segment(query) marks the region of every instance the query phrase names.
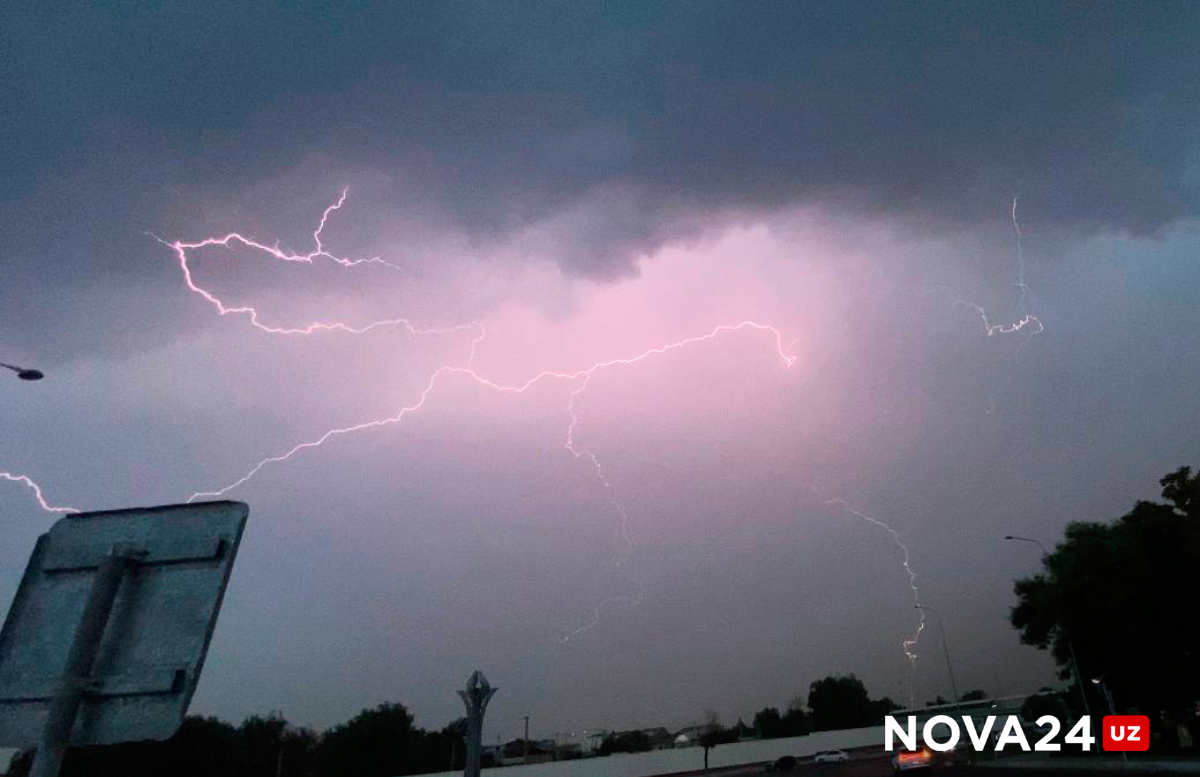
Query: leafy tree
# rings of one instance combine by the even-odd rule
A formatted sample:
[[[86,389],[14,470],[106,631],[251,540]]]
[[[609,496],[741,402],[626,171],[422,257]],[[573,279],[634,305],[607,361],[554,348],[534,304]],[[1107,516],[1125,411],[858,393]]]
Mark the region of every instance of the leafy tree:
[[[899,708],[898,704],[888,697],[883,697],[869,702],[869,721],[868,725],[882,724],[883,718]]]
[[[809,718],[804,706],[804,699],[802,695],[795,695],[782,719],[783,736],[799,736],[807,734],[811,730]]]
[[[874,722],[872,718],[873,712],[865,685],[853,674],[843,676],[832,676],[813,682],[810,687],[808,697],[808,704],[811,714],[811,726],[813,731],[820,731],[860,727],[869,725]]]
[[[982,701],[988,699],[989,695],[983,689],[974,689],[966,692],[960,696],[960,701],[964,702],[977,701]]]
[[[761,738],[766,739],[780,738],[786,735],[781,716],[777,708],[767,707],[754,714],[753,725]]]
[[[372,709],[364,710],[349,721],[328,731],[322,739],[318,750],[321,775],[325,777],[390,777],[419,773],[423,771],[412,755],[420,749],[411,713],[401,704],[384,703]]]
[[[1085,688],[1093,685],[1089,680],[1102,677],[1121,708],[1136,707],[1144,711],[1178,710],[1200,698],[1200,619],[1194,618],[1195,596],[1200,589],[1200,477],[1185,466],[1160,480],[1165,503],[1139,501],[1129,513],[1112,523],[1074,522],[1067,527],[1064,540],[1043,561],[1043,572],[1015,583],[1018,602],[1009,618],[1025,643],[1050,650],[1064,679],[1069,678],[1072,645]],[[1106,708],[1094,695],[1093,711]]]
[[[705,712],[706,719],[703,732],[700,738],[700,744],[703,749],[704,763],[704,772],[707,773],[709,768],[709,750],[729,740],[722,728],[717,714],[711,710]]]
[[[440,731],[428,732],[412,726],[412,719],[402,705],[385,705],[364,712],[321,737],[309,729],[292,726],[280,714],[248,717],[238,728],[215,718],[189,717],[174,737],[162,742],[136,742],[110,746],[70,748],[61,771],[62,777],[211,777],[217,775],[239,777],[338,777],[342,775],[380,775],[393,776],[462,769],[464,754],[462,745],[463,721],[455,721]],[[10,761],[8,774],[17,777],[28,775],[33,753],[17,753]]]
[[[1044,715],[1053,715],[1061,720],[1066,717],[1066,709],[1063,694],[1055,692],[1039,692],[1028,697],[1021,707],[1020,714],[1023,719],[1030,722],[1034,722]]]
[[[99,747],[70,748],[60,773],[64,777],[157,777],[167,774],[180,777],[210,777],[214,775],[234,775],[238,777],[275,777],[277,768],[282,766],[283,777],[305,777],[314,773],[313,748],[316,736],[305,729],[295,729],[280,717],[252,718],[238,728],[215,718],[190,717],[186,719],[174,737],[162,742],[146,741]],[[32,758],[24,755],[10,765],[10,775],[27,775]],[[284,762],[278,762],[281,746],[284,753]]]

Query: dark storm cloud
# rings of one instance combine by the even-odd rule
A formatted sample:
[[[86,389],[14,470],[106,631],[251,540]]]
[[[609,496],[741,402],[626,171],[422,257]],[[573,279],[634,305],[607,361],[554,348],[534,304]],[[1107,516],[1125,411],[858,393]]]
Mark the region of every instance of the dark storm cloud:
[[[605,279],[630,273],[638,255],[693,227],[703,214],[818,202],[952,226],[994,217],[1019,192],[1032,219],[1073,230],[1106,229],[1150,233],[1200,208],[1196,184],[1200,75],[1193,45],[1200,31],[1200,8],[1194,4],[905,4],[383,3],[292,8],[242,4],[59,6],[9,3],[2,12],[5,119],[0,128],[5,266],[10,291],[59,282],[70,290],[144,275],[154,247],[142,241],[141,230],[181,226],[159,204],[181,200],[180,190],[213,198],[298,167],[318,153],[331,170],[379,170],[392,176],[460,231],[482,242],[510,236],[535,223],[565,232],[552,246],[555,260],[571,273]]]

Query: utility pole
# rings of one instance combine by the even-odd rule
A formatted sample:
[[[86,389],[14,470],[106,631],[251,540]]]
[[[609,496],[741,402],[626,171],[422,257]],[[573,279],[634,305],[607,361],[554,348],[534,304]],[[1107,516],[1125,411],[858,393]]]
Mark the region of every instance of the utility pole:
[[[529,760],[529,715],[523,716],[524,724],[523,751],[523,763],[528,766]]]
[[[937,618],[939,632],[943,648],[946,663],[955,704],[959,704],[959,697],[953,673],[948,649],[945,637],[942,619],[939,613],[932,607],[920,605],[915,605],[916,609],[927,610],[934,613]]]
[[[490,685],[481,671],[477,670],[468,679],[465,690],[457,691],[465,705],[467,714],[467,725],[465,738],[466,752],[464,771],[464,777],[480,777],[481,765],[481,742],[483,718],[488,703],[498,689]]]
[[[1110,670],[1099,678],[1092,679],[1092,683],[1098,686],[1107,703],[1110,715],[1117,715],[1116,711],[1113,696],[1110,689],[1102,680],[1109,675],[1112,670]],[[1128,763],[1128,752],[1122,751],[1122,757],[1124,762]]]

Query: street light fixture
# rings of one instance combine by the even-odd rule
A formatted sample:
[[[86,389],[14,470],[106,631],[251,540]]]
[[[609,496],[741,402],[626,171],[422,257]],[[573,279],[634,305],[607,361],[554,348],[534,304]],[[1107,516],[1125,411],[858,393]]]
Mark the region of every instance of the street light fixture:
[[[16,373],[18,378],[22,380],[31,381],[41,380],[45,375],[40,371],[35,369],[22,368],[17,366],[0,363],[0,367],[6,368]]]
[[[920,605],[914,605],[916,609],[923,610],[927,610],[934,613],[937,618],[939,632],[941,640],[955,704],[958,704],[960,699],[957,689],[953,673],[940,613],[932,607]]]
[[[1041,548],[1043,557],[1049,556],[1049,553],[1045,545],[1040,540],[1014,535],[1006,535],[1003,539],[1011,541],[1021,541],[1036,544]]]
[[[1116,711],[1113,696],[1107,684],[1102,681],[1114,670],[1110,669],[1097,678],[1092,678],[1090,681],[1098,687],[1106,701],[1111,715],[1117,715]],[[1122,750],[1122,758],[1127,764],[1128,760],[1128,756],[1126,752]]]

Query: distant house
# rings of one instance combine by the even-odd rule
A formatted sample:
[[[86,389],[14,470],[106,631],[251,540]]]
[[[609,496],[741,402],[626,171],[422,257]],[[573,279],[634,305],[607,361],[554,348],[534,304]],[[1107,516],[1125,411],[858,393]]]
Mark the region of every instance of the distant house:
[[[669,749],[673,747],[675,738],[665,727],[653,727],[640,730],[650,739],[652,749],[656,750]]]
[[[712,724],[703,724],[686,727],[675,733],[674,740],[674,747],[685,747],[699,744],[701,739],[707,734],[714,730],[719,729],[719,726]]]
[[[526,743],[520,739],[516,739],[504,744],[499,753],[498,765],[503,766],[526,763],[532,764],[548,762],[555,760],[555,740],[529,741],[526,753]]]

